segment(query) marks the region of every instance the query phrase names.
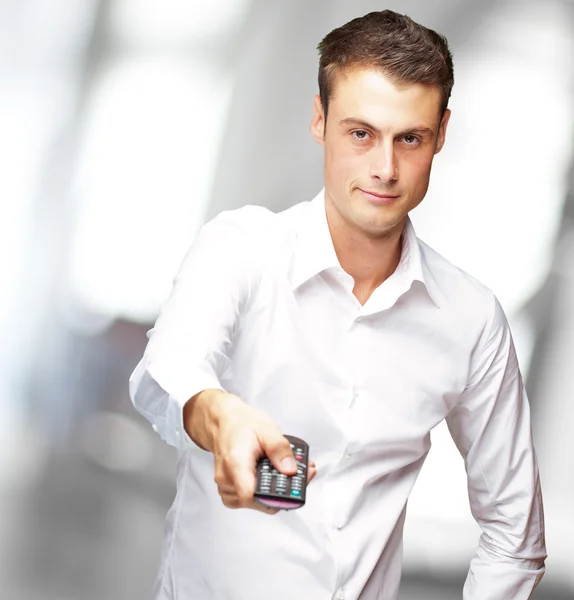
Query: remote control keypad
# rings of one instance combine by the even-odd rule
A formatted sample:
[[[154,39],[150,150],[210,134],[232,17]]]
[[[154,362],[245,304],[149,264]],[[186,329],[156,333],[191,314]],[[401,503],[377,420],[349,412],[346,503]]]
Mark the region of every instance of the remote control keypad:
[[[290,436],[286,436],[290,441],[290,445],[294,455],[297,465],[297,473],[293,476],[288,476],[277,471],[273,466],[269,459],[265,458],[260,461],[257,471],[257,489],[256,494],[261,497],[289,500],[297,504],[302,504],[305,500],[305,492],[307,472],[307,455],[308,449],[307,445],[297,438]]]

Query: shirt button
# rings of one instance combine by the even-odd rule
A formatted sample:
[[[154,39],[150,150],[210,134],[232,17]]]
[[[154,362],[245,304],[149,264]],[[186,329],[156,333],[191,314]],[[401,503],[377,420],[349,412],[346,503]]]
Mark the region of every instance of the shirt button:
[[[156,433],[158,432],[158,428],[157,424],[153,423],[155,424],[152,424],[152,430]]]
[[[344,600],[344,592],[342,588],[338,590],[337,591],[335,597],[338,600]]]
[[[350,460],[352,455],[349,453],[347,453],[344,455],[344,459],[348,461],[349,460]]]
[[[179,428],[176,428],[175,433],[175,435],[178,439],[180,436],[180,432]]]

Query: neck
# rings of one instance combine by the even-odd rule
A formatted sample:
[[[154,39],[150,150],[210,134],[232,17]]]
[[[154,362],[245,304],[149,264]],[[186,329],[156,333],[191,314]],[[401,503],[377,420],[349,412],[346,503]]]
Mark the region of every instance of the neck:
[[[365,303],[375,289],[394,273],[400,261],[401,256],[402,238],[405,224],[405,220],[385,235],[377,237],[366,234],[353,227],[342,219],[338,212],[331,207],[327,206],[327,221],[336,254],[343,270],[351,276],[355,282],[353,293],[359,300],[361,304]]]

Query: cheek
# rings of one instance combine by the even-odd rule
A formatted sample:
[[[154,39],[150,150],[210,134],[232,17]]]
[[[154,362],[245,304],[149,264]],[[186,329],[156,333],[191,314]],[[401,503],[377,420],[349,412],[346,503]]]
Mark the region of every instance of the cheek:
[[[359,174],[360,168],[364,161],[357,153],[344,146],[330,147],[325,153],[325,164],[331,178],[335,180],[343,181],[356,178]]]
[[[365,163],[365,158],[355,150],[344,144],[332,147],[327,159],[334,173],[333,174],[340,179],[347,179],[350,177],[354,178],[358,175],[361,168]]]
[[[399,171],[400,177],[404,182],[409,184],[414,188],[426,187],[428,185],[432,163],[433,155],[421,154],[420,156],[410,157],[402,163],[402,167]]]

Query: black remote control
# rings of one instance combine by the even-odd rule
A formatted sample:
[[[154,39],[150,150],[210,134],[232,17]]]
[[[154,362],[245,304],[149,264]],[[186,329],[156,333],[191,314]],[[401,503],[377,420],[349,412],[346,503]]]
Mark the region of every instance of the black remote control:
[[[301,439],[293,436],[285,435],[290,443],[297,465],[298,471],[295,476],[288,476],[277,471],[267,457],[262,458],[257,465],[257,472],[256,490],[253,498],[259,503],[274,508],[287,510],[299,508],[305,504],[309,453],[308,444]]]

